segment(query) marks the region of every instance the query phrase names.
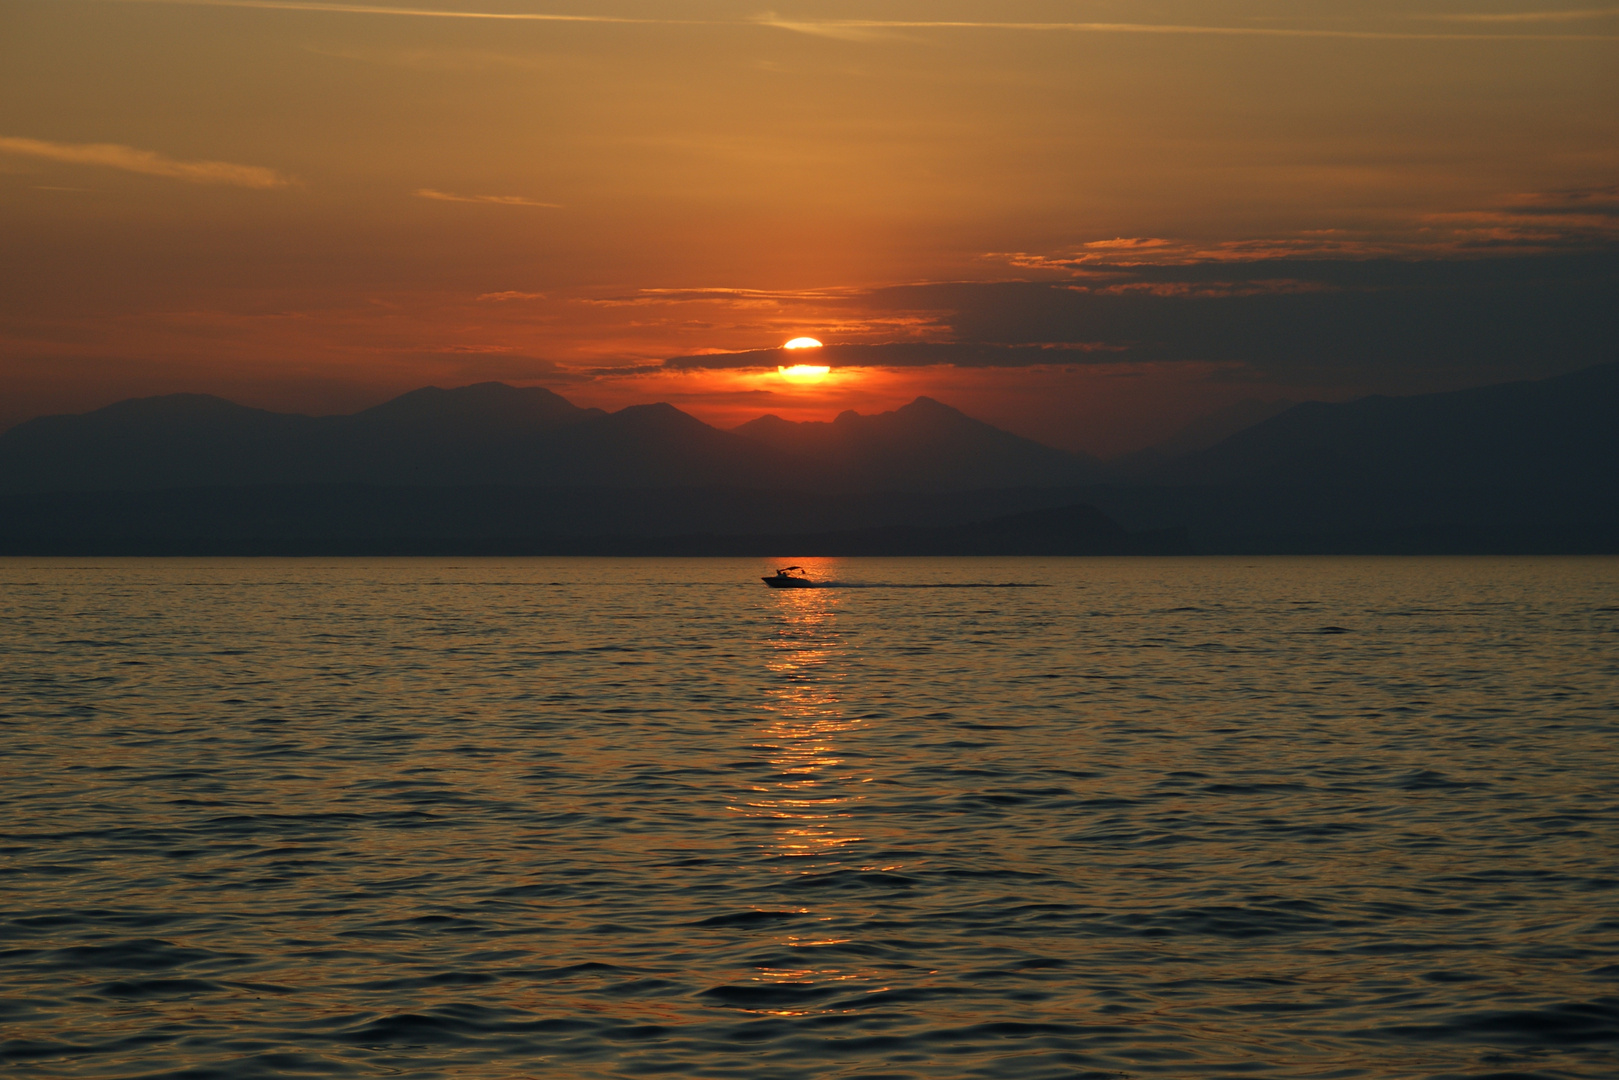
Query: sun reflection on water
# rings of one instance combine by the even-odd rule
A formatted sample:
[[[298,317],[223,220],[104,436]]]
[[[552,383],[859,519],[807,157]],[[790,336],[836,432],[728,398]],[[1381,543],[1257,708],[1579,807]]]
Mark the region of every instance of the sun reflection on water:
[[[776,619],[764,642],[762,714],[753,749],[773,767],[768,781],[755,785],[740,812],[775,826],[760,846],[763,864],[775,874],[809,876],[876,868],[862,865],[858,851],[865,838],[857,823],[863,784],[870,780],[848,747],[868,721],[851,716],[844,699],[850,656],[848,633],[839,624],[840,598],[836,590],[783,590],[765,599],[776,608]],[[816,962],[819,950],[835,950],[850,940],[836,930],[852,914],[822,906],[798,909],[813,918],[781,933],[776,944],[792,953],[799,963],[762,965],[750,975],[758,985],[820,989],[847,983],[849,989],[881,990],[876,973],[857,964]],[[761,1013],[794,1016],[838,1005],[758,1008]],[[808,568],[814,578],[836,577],[829,565]]]
[[[802,860],[790,872],[811,873],[826,869],[826,860],[840,848],[861,839],[852,824],[852,805],[858,801],[858,778],[849,775],[840,742],[862,724],[848,717],[839,694],[844,675],[843,639],[837,627],[837,593],[825,590],[794,590],[769,598],[780,603],[780,618],[766,644],[764,707],[766,715],[756,747],[776,769],[770,783],[755,786],[749,812],[778,821],[780,827],[767,847],[768,855]]]

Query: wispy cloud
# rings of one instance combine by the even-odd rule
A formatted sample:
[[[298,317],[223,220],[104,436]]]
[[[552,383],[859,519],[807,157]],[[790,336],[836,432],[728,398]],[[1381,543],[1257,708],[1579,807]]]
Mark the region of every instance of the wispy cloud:
[[[461,203],[471,203],[548,208],[561,208],[562,204],[539,201],[520,196],[478,195],[466,196],[424,188],[416,191],[415,195],[419,197],[439,201]]]
[[[28,138],[0,137],[0,152],[74,164],[98,166],[204,184],[214,184],[263,189],[289,186],[291,181],[272,169],[217,161],[190,161],[173,159],[156,152],[113,143],[60,143]]]
[[[1064,366],[1112,358],[1105,355],[1126,352],[1125,346],[1095,341],[1069,341],[1024,343],[904,341],[861,344],[829,344],[816,351],[816,361],[835,367],[882,367],[889,368],[945,366],[969,368],[1009,368],[1039,366]],[[712,352],[670,358],[663,362],[660,369],[674,371],[707,370],[768,370],[782,364],[783,352],[779,348],[726,353]]]
[[[545,300],[545,293],[511,290],[492,292],[478,295],[476,299],[480,301],[491,301],[500,302],[522,300]]]
[[[1520,193],[1493,206],[1424,215],[1410,223],[1414,228],[1404,236],[1377,236],[1334,230],[1314,230],[1291,236],[1234,240],[1205,244],[1154,238],[1121,238],[1088,242],[1061,253],[990,252],[983,257],[1025,270],[1065,273],[1080,278],[1108,279],[1119,272],[1158,267],[1320,260],[1346,262],[1380,259],[1413,262],[1512,255],[1525,256],[1575,251],[1611,251],[1619,239],[1619,185]]]
[[[788,19],[769,14],[754,19],[756,24],[806,34],[862,40],[876,39],[894,31],[938,30],[1052,32],[1095,34],[1176,35],[1406,41],[1616,41],[1617,35],[1444,32],[1327,28],[1102,22],[1029,22],[968,20],[796,19]]]
[[[494,12],[346,3],[324,3],[317,0],[114,0],[114,2],[182,6],[407,17],[567,23],[647,25],[706,25],[712,20],[692,20],[591,15],[557,14],[529,12]]]
[[[1534,11],[1487,13],[1466,13],[1413,15],[1412,18],[1433,21],[1491,24],[1536,23],[1547,22],[1572,22],[1614,17],[1619,16],[1619,8],[1611,7],[1548,11]]]
[[[722,287],[697,287],[693,288],[643,288],[630,295],[582,298],[577,302],[602,307],[638,307],[695,303],[718,304],[733,308],[778,308],[784,304],[823,302],[832,303],[860,294],[861,289],[831,288],[800,290],[777,290]]]
[[[790,18],[768,13],[749,19],[691,19],[467,10],[350,3],[324,3],[317,0],[110,0],[114,2],[396,17],[645,26],[762,26],[810,35],[856,41],[872,41],[896,36],[898,31],[961,30],[1058,32],[1098,34],[1193,35],[1407,41],[1619,41],[1619,35],[1489,32],[1432,32],[1366,29],[1105,22]],[[1524,13],[1524,17],[1458,17],[1457,21],[1501,24],[1567,21],[1607,14],[1606,9],[1584,9],[1563,13]]]
[[[1522,211],[1528,213],[1585,213],[1619,217],[1619,184],[1606,186],[1570,189],[1547,192],[1531,192],[1518,195],[1512,202]]]
[[[896,28],[875,23],[787,18],[768,13],[751,20],[757,25],[786,30],[802,34],[847,41],[866,42],[896,37]]]
[[[1416,248],[1411,244],[1351,237],[1325,231],[1296,237],[1236,240],[1206,245],[1147,238],[1089,242],[1072,251],[1059,254],[1016,252],[987,252],[984,258],[1004,262],[1021,269],[1065,272],[1086,276],[1153,266],[1187,266],[1206,263],[1251,262],[1291,259],[1363,259],[1437,254],[1432,243]]]

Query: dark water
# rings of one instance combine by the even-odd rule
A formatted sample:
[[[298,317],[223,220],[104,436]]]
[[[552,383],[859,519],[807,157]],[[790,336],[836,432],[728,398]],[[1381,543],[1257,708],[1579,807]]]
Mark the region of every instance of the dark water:
[[[0,1067],[8,1076],[743,1077],[1619,1077],[1619,560],[1140,560],[848,560],[811,568],[859,587],[770,592],[755,561],[0,561]]]

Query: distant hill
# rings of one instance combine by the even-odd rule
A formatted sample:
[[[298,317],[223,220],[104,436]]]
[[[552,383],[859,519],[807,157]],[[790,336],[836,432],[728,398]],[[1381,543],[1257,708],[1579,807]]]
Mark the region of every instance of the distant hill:
[[[1185,554],[1191,549],[1184,529],[1127,530],[1092,506],[1066,503],[985,518],[984,513],[1005,494],[882,496],[883,507],[860,505],[868,496],[801,497],[752,516],[735,503],[768,500],[768,493],[680,489],[638,492],[615,499],[603,491],[554,492],[530,488],[389,488],[348,485],[316,485],[305,487],[201,488],[145,492],[0,495],[0,555],[657,555],[670,556],[1059,555]],[[890,522],[839,528],[851,520]]]
[[[1103,468],[1108,479],[1125,482],[1149,478],[1161,472],[1167,464],[1215,446],[1226,439],[1285,411],[1297,403],[1286,399],[1265,400],[1249,398],[1194,418],[1165,440],[1151,446],[1108,460]]]
[[[1137,458],[1130,473],[1019,438],[928,398],[874,417],[847,413],[829,423],[793,423],[771,416],[722,432],[665,403],[606,412],[580,408],[548,391],[491,383],[448,390],[425,388],[352,416],[314,417],[273,413],[198,394],[126,401],[88,414],[40,418],[0,434],[0,552],[314,552],[927,554],[1194,551],[1210,553],[1619,553],[1619,363],[1558,377],[1440,394],[1299,405],[1173,460]]]
[[[19,425],[0,435],[0,491],[143,490],[173,487],[380,480],[387,482],[464,482],[512,468],[512,458],[531,455],[563,430],[606,416],[599,410],[580,409],[550,391],[486,383],[449,390],[423,388],[354,415],[321,417],[271,413],[206,395],[182,394],[124,401],[87,414],[42,417]]]
[[[808,462],[810,476],[790,480],[813,483],[818,475],[840,476],[842,485],[868,490],[963,489],[1014,485],[1053,486],[1082,482],[1098,475],[1098,462],[1085,456],[1057,450],[969,417],[955,409],[924,396],[901,408],[869,417],[847,410],[831,422],[790,422],[770,414],[732,429],[737,433]]]
[[[1619,362],[1544,380],[1508,383],[1452,392],[1404,397],[1374,396],[1347,403],[1303,403],[1238,433],[1212,447],[1160,467],[1153,479],[1174,484],[1367,488],[1591,487],[1610,492],[1619,479]]]
[[[211,486],[342,483],[415,486],[520,485],[555,487],[775,487],[828,491],[898,490],[933,491],[999,487],[1041,487],[1075,482],[1094,474],[1094,462],[1007,433],[925,397],[893,413],[868,418],[847,412],[832,424],[792,424],[770,416],[730,433],[710,426],[668,404],[637,406],[610,413],[580,408],[548,390],[487,383],[453,389],[423,388],[351,416],[312,417],[268,412],[208,396],[186,394],[126,401],[87,414],[45,417],[26,422],[0,435],[0,492],[122,491]]]
[[[1296,404],[1293,400],[1248,398],[1195,418],[1167,439],[1150,448],[1163,458],[1175,458],[1207,449],[1240,432],[1282,413]]]

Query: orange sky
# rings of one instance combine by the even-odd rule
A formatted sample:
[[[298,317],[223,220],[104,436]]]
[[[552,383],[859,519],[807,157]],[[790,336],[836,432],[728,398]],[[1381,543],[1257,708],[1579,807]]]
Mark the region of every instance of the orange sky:
[[[1612,359],[1610,322],[1558,338],[1545,265],[1598,307],[1613,287],[1619,175],[1619,10],[1504,2],[1381,3],[1037,0],[823,3],[760,7],[717,0],[286,2],[277,0],[0,0],[0,424],[144,394],[202,390],[281,410],[350,411],[420,385],[495,380],[550,386],[579,403],[609,407],[660,398],[724,425],[769,411],[799,419],[892,407],[922,392],[1050,443],[1111,453],[1149,444],[1199,413],[1245,397],[1339,396],[1371,389],[1431,389]],[[800,333],[845,345],[986,345],[984,356],[882,352],[815,385],[790,385],[764,363],[745,371],[664,360],[771,348]],[[1373,334],[1355,351],[1343,343],[1370,320],[1424,319],[1425,302],[1393,303],[1402,288],[1456,303],[1413,332],[1445,340],[1448,317],[1464,335],[1479,310],[1517,319],[1440,364]],[[1443,263],[1495,264],[1457,284]]]

